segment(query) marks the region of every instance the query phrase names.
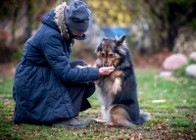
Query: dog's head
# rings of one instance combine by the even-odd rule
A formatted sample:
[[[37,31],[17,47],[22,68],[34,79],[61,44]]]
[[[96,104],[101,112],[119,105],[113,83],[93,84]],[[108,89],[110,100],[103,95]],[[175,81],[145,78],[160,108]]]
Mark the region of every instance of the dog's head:
[[[126,35],[124,35],[119,38],[114,39],[104,38],[102,40],[99,44],[96,50],[95,51],[97,55],[97,59],[96,63],[97,67],[101,67],[105,66],[103,67],[113,66],[115,67],[119,62],[123,53],[126,53],[123,48],[124,46],[124,44],[123,43],[126,38]]]

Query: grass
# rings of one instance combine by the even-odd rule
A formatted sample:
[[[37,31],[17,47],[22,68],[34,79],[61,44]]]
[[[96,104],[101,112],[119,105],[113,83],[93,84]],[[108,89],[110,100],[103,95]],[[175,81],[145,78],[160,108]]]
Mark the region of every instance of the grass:
[[[108,140],[143,139],[147,140],[151,139],[155,140],[160,139],[172,140],[173,139],[196,139],[196,133],[195,135],[196,127],[196,80],[188,78],[177,78],[163,79],[159,77],[158,71],[150,70],[137,70],[136,74],[138,86],[138,97],[141,110],[146,111],[151,113],[152,119],[142,126],[140,126],[133,128],[111,128],[95,122],[92,119],[100,116],[100,109],[96,93],[89,99],[93,107],[90,109],[80,114],[80,117],[84,118],[88,118],[90,121],[90,125],[88,128],[78,129],[54,128],[47,126],[30,125],[26,124],[16,125],[12,122],[14,107],[15,103],[12,97],[12,93],[13,79],[0,79],[0,139],[11,139],[16,140],[21,139],[27,140],[25,139],[32,140],[41,139],[54,140],[52,139],[62,140],[66,139],[75,140],[85,139],[90,140],[94,139],[97,140]]]

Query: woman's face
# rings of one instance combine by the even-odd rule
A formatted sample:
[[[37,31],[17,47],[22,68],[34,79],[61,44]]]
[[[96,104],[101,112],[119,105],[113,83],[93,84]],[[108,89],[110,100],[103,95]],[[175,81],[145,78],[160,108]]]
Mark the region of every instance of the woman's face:
[[[76,32],[72,32],[71,31],[72,35],[79,37],[83,36],[85,34],[83,33]]]
[[[71,35],[72,39],[82,40],[86,39],[86,35],[82,32],[83,33],[77,32],[71,32]]]

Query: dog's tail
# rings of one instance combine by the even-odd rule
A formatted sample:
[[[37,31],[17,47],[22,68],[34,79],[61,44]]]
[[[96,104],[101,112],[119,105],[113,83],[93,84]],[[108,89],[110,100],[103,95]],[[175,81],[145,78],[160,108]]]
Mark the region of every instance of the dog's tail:
[[[140,117],[142,121],[142,123],[146,123],[145,122],[151,119],[151,114],[147,112],[144,112],[140,111]]]

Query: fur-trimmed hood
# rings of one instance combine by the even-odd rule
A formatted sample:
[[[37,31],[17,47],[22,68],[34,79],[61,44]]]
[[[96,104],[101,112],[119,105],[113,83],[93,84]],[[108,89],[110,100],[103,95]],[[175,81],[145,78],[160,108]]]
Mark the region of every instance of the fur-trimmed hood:
[[[64,11],[67,7],[67,5],[64,1],[63,3],[59,5],[54,9],[45,14],[42,19],[42,23],[55,29],[60,31],[60,34],[66,38],[68,41],[70,37],[66,24],[65,26],[65,22]]]
[[[67,27],[65,24],[65,21],[64,12],[67,7],[66,1],[65,3],[64,1],[61,5],[57,6],[54,12],[55,12],[55,21],[57,25],[59,30],[60,30],[61,35],[62,35],[67,39],[69,39],[69,35]]]

